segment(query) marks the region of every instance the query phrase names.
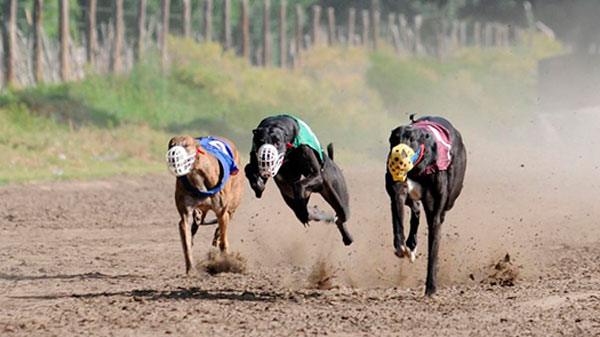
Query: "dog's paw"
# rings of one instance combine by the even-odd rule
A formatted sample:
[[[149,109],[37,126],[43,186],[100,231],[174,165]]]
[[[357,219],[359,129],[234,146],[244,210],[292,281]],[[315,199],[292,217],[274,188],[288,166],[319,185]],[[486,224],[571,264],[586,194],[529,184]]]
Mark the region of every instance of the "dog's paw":
[[[414,263],[416,259],[416,257],[417,247],[415,246],[416,247],[412,250],[410,250],[409,257],[411,263]]]
[[[406,245],[402,245],[399,249],[395,250],[394,254],[399,258],[410,257],[410,250]]]

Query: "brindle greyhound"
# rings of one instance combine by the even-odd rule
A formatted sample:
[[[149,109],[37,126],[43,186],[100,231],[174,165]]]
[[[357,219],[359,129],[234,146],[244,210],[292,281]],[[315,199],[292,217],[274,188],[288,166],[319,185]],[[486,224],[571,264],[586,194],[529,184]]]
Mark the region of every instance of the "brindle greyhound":
[[[420,201],[422,202],[428,225],[428,244],[429,248],[426,287],[426,295],[435,294],[437,283],[436,275],[441,226],[444,221],[446,212],[452,208],[462,189],[466,168],[467,156],[460,132],[448,121],[440,117],[424,117],[417,120],[411,115],[412,124],[399,127],[393,130],[389,139],[390,151],[400,144],[406,144],[420,155],[413,167],[407,174],[408,179],[404,181],[395,181],[388,168],[386,175],[386,189],[391,199],[394,239],[394,248],[398,257],[408,256],[414,262],[417,244],[417,230],[419,225],[420,211]],[[411,212],[409,237],[405,242],[403,224],[404,216],[403,205],[409,206]],[[410,195],[409,185],[416,182],[423,188],[420,196]],[[441,133],[435,130],[435,124],[446,130],[450,144],[440,141]],[[452,159],[441,168],[438,165],[439,156],[448,156]],[[440,147],[451,145],[448,152]],[[434,128],[428,128],[432,124]]]
[[[215,231],[212,245],[220,248],[221,252],[227,252],[228,246],[227,230],[231,219],[240,203],[243,192],[243,180],[242,175],[231,171],[231,175],[217,192],[215,186],[220,186],[226,169],[217,157],[201,146],[198,140],[188,136],[172,138],[169,142],[169,149],[176,145],[183,146],[189,154],[197,154],[192,171],[186,175],[178,178],[176,183],[175,198],[176,206],[181,218],[179,225],[179,230],[185,258],[186,274],[194,271],[193,259],[191,250],[193,237],[196,233],[199,225],[208,225],[204,220],[208,211],[213,211],[217,217],[218,226]],[[235,163],[239,166],[239,154],[232,142],[224,137],[216,140],[226,143],[231,150]],[[206,192],[213,189],[215,193],[206,194]]]
[[[307,145],[292,146],[298,136],[300,131],[299,121],[291,116],[280,115],[268,117],[261,121],[257,128],[253,132],[253,147],[258,150],[263,144],[270,144],[276,147],[279,153],[285,153],[285,159],[274,179],[286,204],[292,209],[301,223],[308,225],[310,220],[318,221],[323,220],[335,222],[341,234],[345,245],[349,245],[354,241],[346,228],[345,224],[349,217],[349,199],[345,181],[340,169],[333,160],[333,146],[329,143],[328,150],[328,155],[320,155],[314,148]],[[252,150],[250,154],[250,163],[245,166],[246,176],[257,198],[261,197],[265,188],[266,178],[260,176],[256,151]],[[336,213],[336,217],[328,216],[314,207],[307,208],[308,201],[313,192],[319,193],[329,203]]]

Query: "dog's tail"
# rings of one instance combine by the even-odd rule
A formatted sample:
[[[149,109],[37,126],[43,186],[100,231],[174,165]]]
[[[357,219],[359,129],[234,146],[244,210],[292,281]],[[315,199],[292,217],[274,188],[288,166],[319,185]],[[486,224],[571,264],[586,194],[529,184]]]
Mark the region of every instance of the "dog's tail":
[[[412,114],[410,114],[409,117],[410,121],[413,123],[415,122],[415,118],[416,114],[414,113]]]
[[[329,143],[327,147],[327,150],[329,158],[333,161],[334,159],[334,154],[333,143]]]

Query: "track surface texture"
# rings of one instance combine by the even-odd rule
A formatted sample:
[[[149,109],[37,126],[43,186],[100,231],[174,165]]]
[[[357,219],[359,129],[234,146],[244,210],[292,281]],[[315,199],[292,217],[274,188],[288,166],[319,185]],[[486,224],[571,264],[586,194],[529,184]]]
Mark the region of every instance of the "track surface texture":
[[[334,224],[316,223],[305,229],[286,207],[271,181],[262,200],[256,200],[248,187],[244,199],[230,226],[230,248],[245,259],[246,272],[209,275],[200,266],[197,274],[185,277],[183,256],[177,228],[178,217],[173,203],[174,178],[167,175],[110,178],[106,180],[35,183],[0,187],[0,336],[54,335],[59,336],[87,335],[278,336],[287,335],[408,336],[596,336],[600,335],[600,211],[596,204],[600,197],[600,164],[597,139],[598,115],[595,111],[568,115],[542,116],[517,127],[490,122],[471,127],[463,121],[462,132],[470,155],[464,191],[443,225],[438,294],[430,299],[423,296],[426,259],[426,224],[422,218],[418,258],[414,264],[393,256],[389,202],[383,187],[386,142],[382,142],[382,159],[369,164],[343,166],[350,190],[352,215],[348,226],[356,242],[345,248]],[[199,264],[207,256],[214,227],[201,227],[194,241],[194,257]],[[313,202],[329,212],[318,195]]]

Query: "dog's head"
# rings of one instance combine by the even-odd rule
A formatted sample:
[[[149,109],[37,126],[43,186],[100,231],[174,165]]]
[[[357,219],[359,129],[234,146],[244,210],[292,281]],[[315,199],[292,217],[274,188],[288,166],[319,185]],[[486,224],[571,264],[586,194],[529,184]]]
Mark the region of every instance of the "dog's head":
[[[175,137],[171,138],[168,144],[168,149],[166,156],[167,165],[172,174],[178,177],[188,174],[192,170],[195,163],[198,150],[198,144],[196,140],[189,136],[184,136],[180,137]]]
[[[259,127],[253,130],[253,141],[254,147],[257,151],[263,144],[271,144],[276,148],[279,153],[286,153],[286,133],[284,129],[275,125],[271,126],[265,127]]]
[[[390,153],[388,157],[388,169],[396,181],[404,181],[407,173],[414,167],[427,162],[432,153],[431,153],[435,146],[435,142],[430,133],[409,125],[398,127],[392,131],[389,139],[390,147]],[[394,151],[399,153],[393,153]]]

